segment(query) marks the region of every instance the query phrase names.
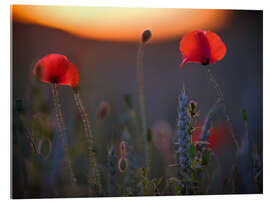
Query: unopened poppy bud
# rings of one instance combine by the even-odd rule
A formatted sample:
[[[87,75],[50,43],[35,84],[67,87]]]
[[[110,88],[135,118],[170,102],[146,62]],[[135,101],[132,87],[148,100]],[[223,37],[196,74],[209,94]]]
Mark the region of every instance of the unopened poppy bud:
[[[128,167],[128,160],[125,158],[121,157],[118,162],[118,168],[120,172],[124,172]]]
[[[142,42],[145,43],[152,37],[152,34],[150,29],[147,29],[143,32],[142,37]]]
[[[197,113],[198,116],[198,112],[196,112],[197,107],[197,102],[196,102],[192,100],[189,102],[189,115],[192,119],[196,114]]]
[[[189,102],[190,108],[194,111],[195,110],[197,106],[197,102],[196,102],[192,100]]]
[[[105,102],[101,102],[98,108],[97,115],[98,118],[102,120],[103,120],[108,117],[108,116],[110,112],[111,107],[109,103]]]

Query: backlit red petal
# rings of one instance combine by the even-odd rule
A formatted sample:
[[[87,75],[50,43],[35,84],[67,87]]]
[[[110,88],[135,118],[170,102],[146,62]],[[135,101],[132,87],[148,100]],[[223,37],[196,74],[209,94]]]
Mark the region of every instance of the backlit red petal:
[[[208,31],[196,30],[197,31],[190,32],[185,35],[184,36],[180,42],[180,51],[182,54],[182,62],[180,66],[181,68],[185,63],[194,62],[201,63],[205,65],[209,63],[214,63],[217,61],[222,59],[226,53],[226,47],[218,35],[212,32]]]
[[[33,71],[34,75],[38,77],[41,81],[49,83],[54,83],[76,87],[78,84],[79,78],[77,69],[74,65],[69,62],[67,58],[63,55],[57,54],[51,54],[46,56],[39,60],[35,66]]]
[[[215,63],[215,62],[220,60],[225,56],[226,52],[226,47],[222,40],[221,39],[216,33],[209,31],[207,31],[206,34],[206,36],[208,40],[210,46],[210,50],[211,54],[210,63]]]

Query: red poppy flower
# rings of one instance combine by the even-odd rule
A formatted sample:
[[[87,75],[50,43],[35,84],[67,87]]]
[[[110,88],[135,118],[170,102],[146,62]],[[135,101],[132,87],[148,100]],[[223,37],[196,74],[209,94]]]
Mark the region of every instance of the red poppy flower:
[[[220,60],[225,56],[226,52],[226,47],[222,40],[221,39],[216,33],[210,31],[206,31],[198,30],[196,31],[190,32],[185,35],[180,42],[180,51],[182,54],[182,62],[180,66],[181,67],[185,64],[189,62],[195,62],[203,64],[203,65],[212,64]]]
[[[210,135],[208,138],[208,143],[209,141],[208,148],[214,149],[212,150],[216,151],[223,149],[229,142],[230,140],[230,132],[226,124],[219,124],[218,126],[212,127],[210,129]],[[192,142],[200,141],[200,138],[201,130],[197,130],[193,133],[192,138]],[[201,126],[202,128],[202,125]]]
[[[78,85],[79,77],[77,68],[71,63],[68,60],[64,55],[56,54],[51,54],[44,57],[38,61],[34,67],[33,74],[38,77],[41,81],[49,83],[56,83],[58,84],[72,86],[73,88],[77,86]]]

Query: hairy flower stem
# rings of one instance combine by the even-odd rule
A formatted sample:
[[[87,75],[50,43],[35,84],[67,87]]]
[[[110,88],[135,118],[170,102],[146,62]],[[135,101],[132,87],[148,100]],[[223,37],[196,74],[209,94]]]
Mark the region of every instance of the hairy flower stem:
[[[231,135],[237,151],[239,150],[239,144],[234,134],[232,123],[232,122],[226,110],[226,108],[224,102],[224,98],[223,93],[219,85],[215,79],[215,78],[210,68],[206,66],[205,68],[207,72],[210,82],[212,82],[213,86],[215,89],[217,93],[218,99],[217,103],[223,103],[224,105],[224,109],[225,117],[230,127]]]
[[[68,149],[67,142],[66,138],[65,129],[63,118],[61,110],[61,105],[60,105],[58,93],[57,89],[57,85],[58,84],[54,83],[52,85],[52,90],[54,102],[58,124],[62,141],[64,151],[65,155],[65,162],[66,168],[68,171],[70,175],[72,184],[72,187],[75,187],[76,183],[76,179],[73,172],[71,161],[68,154]]]
[[[137,73],[138,87],[140,114],[141,121],[142,125],[141,127],[144,140],[145,151],[146,163],[146,167],[148,176],[150,176],[150,173],[151,157],[150,155],[151,149],[149,149],[151,145],[148,142],[146,138],[147,134],[145,106],[144,100],[144,92],[143,73],[143,62],[142,64],[143,58],[143,50],[145,45],[144,43],[140,43],[137,55]]]
[[[100,174],[97,166],[96,151],[95,143],[95,139],[94,135],[91,130],[90,124],[87,113],[82,103],[79,93],[78,88],[73,88],[73,93],[75,102],[80,114],[81,118],[83,122],[83,126],[88,140],[88,144],[89,162],[90,164],[93,169],[94,173],[94,182],[97,187],[98,196],[99,194],[100,196],[102,189],[102,188],[100,180]]]

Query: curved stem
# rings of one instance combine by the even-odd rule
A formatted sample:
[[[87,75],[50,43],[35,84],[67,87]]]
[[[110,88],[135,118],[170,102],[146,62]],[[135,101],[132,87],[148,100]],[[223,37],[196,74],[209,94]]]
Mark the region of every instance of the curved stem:
[[[66,138],[65,129],[63,118],[61,110],[61,105],[60,105],[58,93],[57,89],[57,85],[58,84],[54,83],[52,85],[52,90],[54,102],[58,124],[62,141],[64,151],[65,155],[65,164],[70,175],[73,188],[76,184],[76,179],[74,175],[70,158],[68,154],[68,149],[67,142]]]
[[[146,168],[148,176],[150,176],[150,172],[151,158],[150,154],[151,152],[151,148],[150,150],[151,143],[147,143],[149,142],[146,138],[147,134],[146,115],[145,111],[144,94],[143,72],[143,62],[142,64],[143,58],[143,54],[144,44],[142,43],[140,43],[137,55],[137,70],[138,90],[139,102],[140,112],[140,116],[142,125],[141,127],[144,140],[145,150],[146,164]]]
[[[219,85],[215,79],[215,78],[211,71],[209,67],[206,66],[205,68],[208,74],[208,75],[210,82],[212,82],[213,85],[216,90],[218,98],[217,104],[218,103],[223,103],[224,105],[224,109],[225,117],[227,121],[229,124],[232,138],[234,143],[236,147],[237,152],[239,149],[239,144],[234,134],[232,123],[232,122],[226,110],[226,108],[224,102],[224,98],[223,93]]]
[[[75,102],[80,114],[81,118],[83,122],[83,126],[88,140],[88,145],[89,161],[92,168],[93,166],[94,174],[94,182],[97,187],[97,191],[100,196],[102,189],[100,181],[100,176],[99,171],[97,165],[96,153],[95,140],[94,134],[92,133],[90,124],[87,113],[82,103],[79,93],[78,88],[73,88],[73,93]]]

